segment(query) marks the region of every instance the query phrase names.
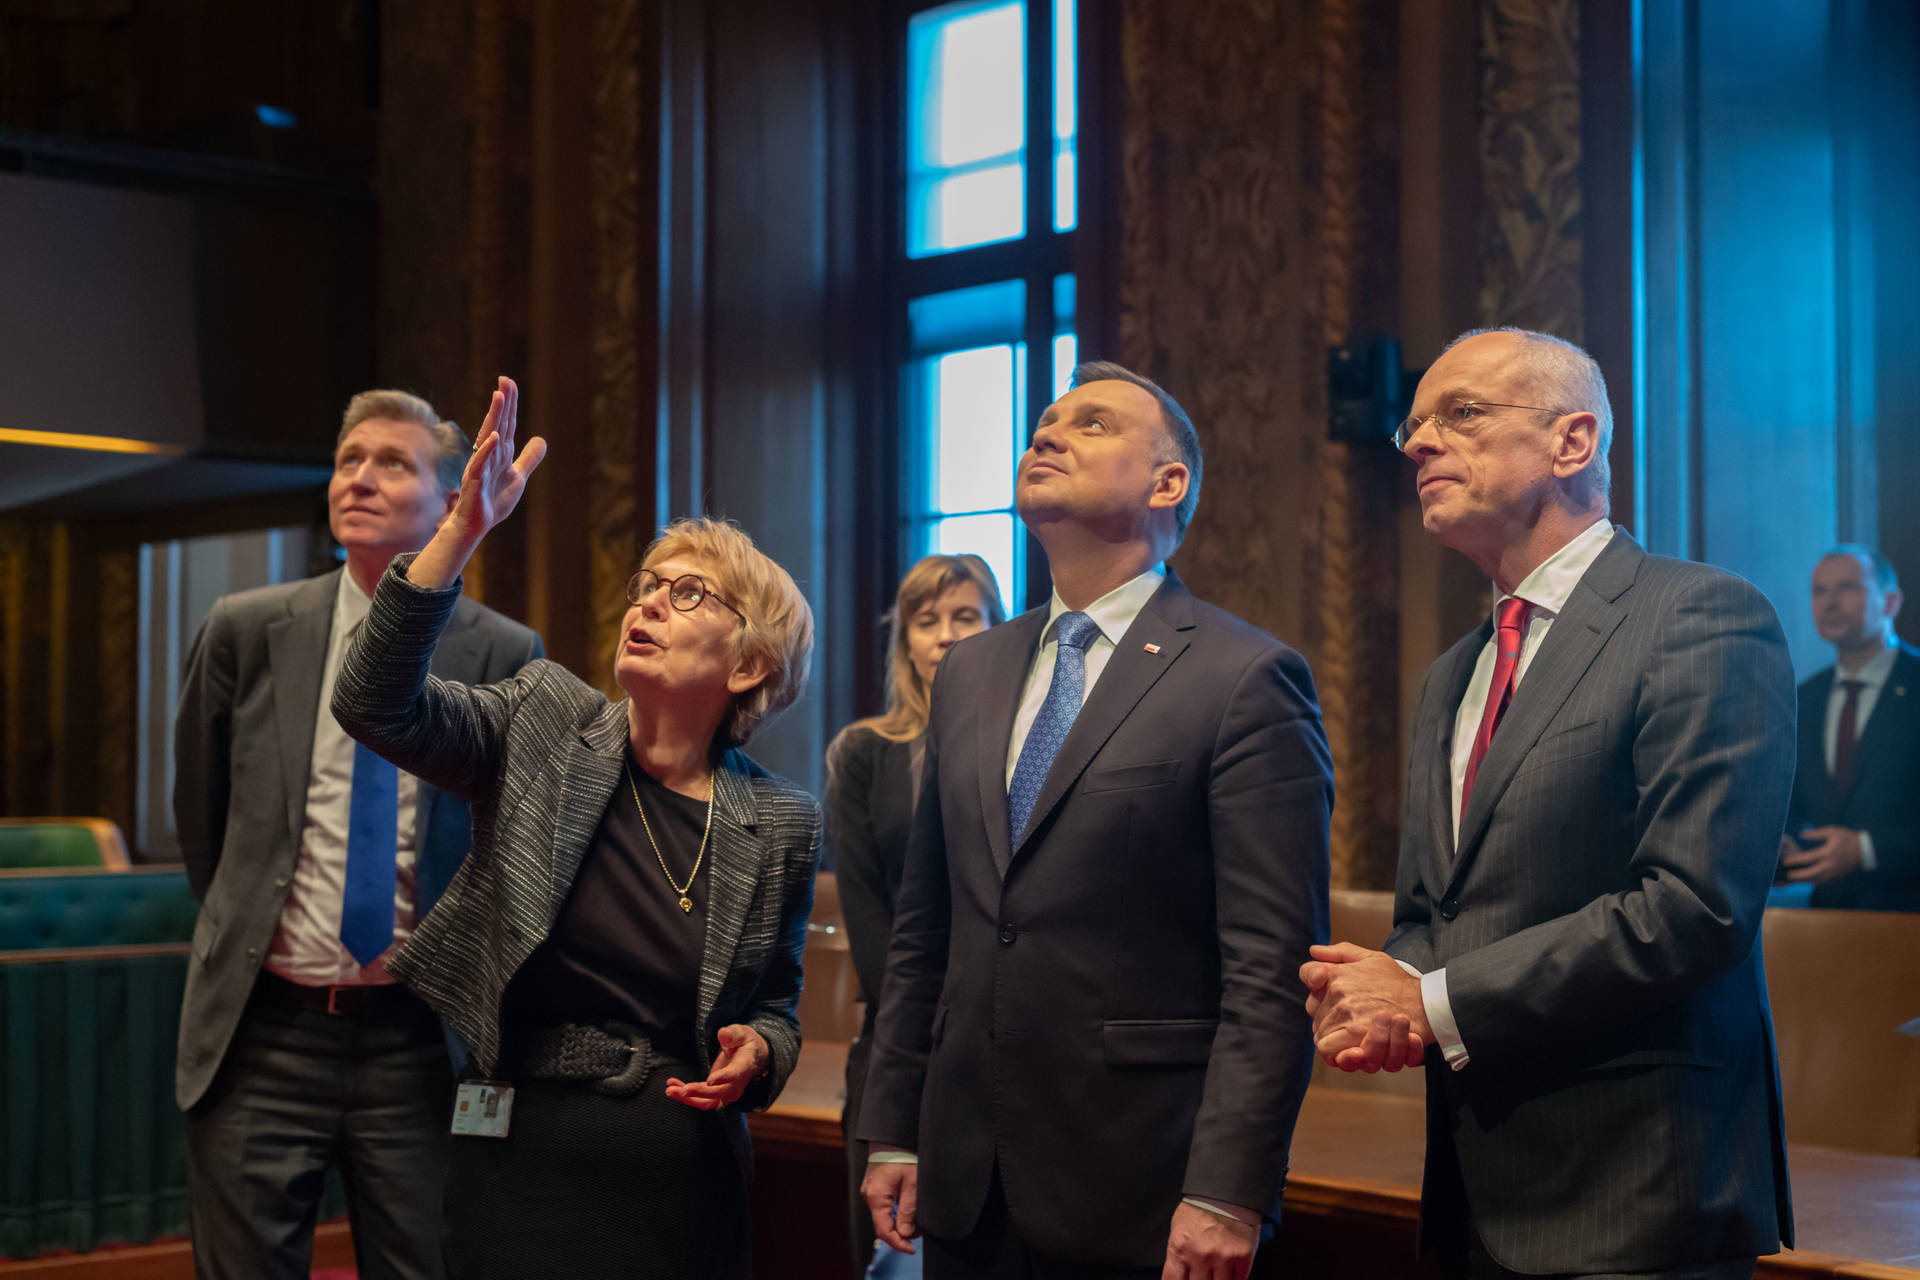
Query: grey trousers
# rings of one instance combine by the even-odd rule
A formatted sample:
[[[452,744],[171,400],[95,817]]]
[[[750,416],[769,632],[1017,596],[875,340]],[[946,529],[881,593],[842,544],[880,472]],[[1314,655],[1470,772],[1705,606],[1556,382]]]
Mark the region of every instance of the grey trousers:
[[[346,1190],[357,1266],[362,1280],[441,1280],[442,1193],[450,1136],[453,1081],[440,1024],[417,1000],[379,1019],[349,1019],[317,1009],[278,1005],[257,993],[248,1004],[212,1088],[187,1115],[190,1219],[196,1274],[202,1280],[304,1280],[310,1273],[313,1235],[327,1168],[338,1168]]]

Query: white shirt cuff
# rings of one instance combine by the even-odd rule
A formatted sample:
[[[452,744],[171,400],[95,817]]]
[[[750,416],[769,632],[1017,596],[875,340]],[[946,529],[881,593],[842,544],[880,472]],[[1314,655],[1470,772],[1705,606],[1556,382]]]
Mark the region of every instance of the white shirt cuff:
[[[1249,1210],[1241,1210],[1190,1196],[1183,1196],[1181,1202],[1244,1225],[1258,1229],[1260,1225],[1260,1216]]]
[[[1859,846],[1861,858],[1860,863],[1860,869],[1868,872],[1877,871],[1877,860],[1875,854],[1873,841],[1870,833],[1863,830],[1858,833]]]
[[[1420,979],[1423,1009],[1445,1059],[1452,1069],[1458,1070],[1468,1065],[1469,1057],[1454,1020],[1447,992],[1444,967],[1425,975],[1405,961],[1394,958],[1405,972]]]
[[[869,1164],[918,1164],[917,1153],[906,1151],[872,1151],[869,1155]]]

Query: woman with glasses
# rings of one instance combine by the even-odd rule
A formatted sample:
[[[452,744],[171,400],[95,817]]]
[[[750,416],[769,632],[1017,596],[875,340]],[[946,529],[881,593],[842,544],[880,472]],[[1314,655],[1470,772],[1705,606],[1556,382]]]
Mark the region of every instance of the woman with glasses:
[[[487,532],[511,512],[546,448],[538,437],[513,459],[517,388],[501,378],[451,514],[418,557],[394,561],[339,677],[332,710],[349,733],[402,768],[471,799],[473,849],[450,889],[390,968],[444,1017],[472,1051],[454,1107],[446,1199],[446,1265],[451,1278],[623,1275],[681,1279],[746,1275],[749,1263],[746,1113],[777,1097],[800,1051],[796,1009],[821,819],[810,796],[760,767],[739,749],[802,691],[812,648],[812,613],[790,577],[729,523],[683,519],[660,531],[633,579],[613,658],[616,703],[553,662],[536,662],[501,684],[464,687],[427,674],[435,642],[460,592],[459,572]]]
[[[848,724],[829,746],[826,818],[848,941],[865,1010],[862,1028],[848,1055],[843,1130],[850,1136],[855,1129],[914,804],[919,787],[932,684],[937,665],[955,642],[1004,620],[999,591],[991,568],[977,555],[929,555],[914,565],[901,581],[889,618],[888,683],[884,714]],[[867,1164],[866,1145],[846,1138],[852,1191],[850,1210],[856,1264],[864,1273],[874,1254],[871,1214],[857,1190]],[[883,1256],[893,1276],[919,1258],[886,1251]]]

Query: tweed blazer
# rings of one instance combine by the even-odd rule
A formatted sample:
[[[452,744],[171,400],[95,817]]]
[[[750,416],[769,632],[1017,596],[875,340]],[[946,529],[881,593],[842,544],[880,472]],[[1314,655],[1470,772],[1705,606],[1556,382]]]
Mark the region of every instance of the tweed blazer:
[[[425,591],[406,580],[404,556],[383,577],[364,628],[342,667],[331,706],[346,732],[417,776],[469,798],[473,819],[473,850],[436,910],[390,964],[390,971],[430,1003],[466,1041],[482,1074],[501,1066],[501,1002],[511,978],[551,929],[622,772],[628,734],[627,703],[612,701],[556,663],[538,660],[507,681],[473,687],[431,678],[426,667],[441,627],[459,598],[459,586]],[[744,1108],[764,1107],[779,1095],[801,1048],[797,1014],[805,930],[820,839],[820,808],[810,795],[760,767],[742,752],[729,749],[717,764],[708,858],[709,916],[695,1024],[702,1067],[710,1066],[719,1026],[743,1022],[763,1035],[772,1053],[770,1071],[741,1099]]]
[[[1393,933],[1385,950],[1423,972],[1445,968],[1449,1001],[1470,1060],[1460,1071],[1429,1053],[1427,1163],[1421,1225],[1423,1243],[1456,1237],[1466,1210],[1492,1258],[1519,1273],[1634,1273],[1768,1253],[1793,1240],[1778,1073],[1759,933],[1792,777],[1795,710],[1787,649],[1774,608],[1751,584],[1713,567],[1648,555],[1619,529],[1561,610],[1510,700],[1454,838],[1449,774],[1455,716],[1491,626],[1469,633],[1432,667],[1420,695],[1410,752]]]

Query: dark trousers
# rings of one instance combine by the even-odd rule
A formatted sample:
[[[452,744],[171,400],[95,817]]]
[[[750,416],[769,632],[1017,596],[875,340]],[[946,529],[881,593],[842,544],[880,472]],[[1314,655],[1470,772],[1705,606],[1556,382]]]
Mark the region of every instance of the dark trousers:
[[[1532,1277],[1508,1270],[1492,1258],[1480,1243],[1477,1236],[1464,1254],[1457,1250],[1441,1255],[1442,1271],[1448,1280],[1753,1280],[1757,1259],[1719,1260],[1652,1272],[1620,1273],[1563,1274],[1550,1277]]]
[[[852,1275],[857,1278],[865,1275],[874,1253],[875,1241],[871,1213],[860,1193],[868,1159],[868,1144],[855,1138],[870,1053],[871,1028],[867,1027],[849,1046],[845,1075],[846,1098],[843,1104],[842,1121],[849,1180],[849,1229],[853,1260]]]
[[[916,1244],[925,1255],[924,1274],[927,1280],[1160,1280],[1162,1264],[1143,1267],[1117,1267],[1088,1264],[1047,1257],[1032,1250],[1009,1211],[996,1162],[983,1209],[972,1231],[966,1237],[952,1240],[923,1236]]]
[[[441,1206],[452,1103],[452,1075],[440,1024],[424,1003],[397,991],[371,1008],[346,1016],[289,1002],[263,977],[241,1019],[212,1088],[186,1116],[191,1228],[197,1276],[204,1280],[304,1280],[311,1270],[312,1239],[327,1168],[338,1168],[346,1190],[357,1266],[362,1280],[441,1280]]]

